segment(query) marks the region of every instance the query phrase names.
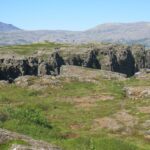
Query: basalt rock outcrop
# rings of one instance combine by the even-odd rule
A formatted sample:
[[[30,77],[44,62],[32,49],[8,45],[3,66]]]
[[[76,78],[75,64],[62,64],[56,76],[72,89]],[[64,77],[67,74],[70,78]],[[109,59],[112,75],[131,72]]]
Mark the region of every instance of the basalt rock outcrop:
[[[60,67],[63,65],[70,65],[81,66],[90,68],[99,69],[110,71],[117,72],[125,74],[129,77],[133,75],[141,69],[144,68],[150,68],[150,50],[146,50],[143,46],[136,46],[114,45],[104,45],[99,47],[87,48],[82,51],[78,52],[77,53],[75,49],[69,51],[61,50],[52,52],[44,58],[42,56],[36,55],[29,57],[22,57],[8,56],[6,57],[2,55],[0,59],[0,80],[8,80],[11,82],[16,78],[20,76],[31,75],[37,76],[52,75],[59,75],[60,73]]]
[[[35,140],[30,137],[20,134],[13,132],[3,129],[0,128],[0,144],[5,144],[5,143],[17,140],[19,140],[25,143],[24,145],[22,144],[23,145],[17,144],[19,145],[15,144],[10,145],[11,148],[8,149],[13,150],[62,150],[59,147],[52,145],[43,141],[41,141]]]

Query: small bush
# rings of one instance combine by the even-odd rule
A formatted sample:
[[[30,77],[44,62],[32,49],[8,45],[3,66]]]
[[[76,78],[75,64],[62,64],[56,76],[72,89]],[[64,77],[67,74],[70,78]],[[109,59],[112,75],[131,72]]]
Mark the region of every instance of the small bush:
[[[21,108],[13,109],[9,108],[8,110],[7,108],[7,112],[9,112],[10,118],[15,119],[17,119],[24,122],[31,123],[35,124],[36,125],[42,126],[48,128],[50,128],[51,130],[52,126],[51,127],[50,123],[45,117],[40,110],[31,108]]]
[[[0,122],[6,122],[4,121],[8,120],[9,115],[7,114],[9,113],[4,112],[0,112]]]

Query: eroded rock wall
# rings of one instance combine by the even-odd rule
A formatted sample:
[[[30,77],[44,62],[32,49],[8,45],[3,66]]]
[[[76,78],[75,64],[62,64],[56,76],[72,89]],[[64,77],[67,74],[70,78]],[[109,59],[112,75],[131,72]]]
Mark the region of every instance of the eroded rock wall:
[[[120,46],[114,45],[116,46],[110,46],[106,48],[97,48],[87,49],[87,51],[83,53],[82,52],[77,54],[74,52],[75,53],[70,53],[66,56],[59,52],[54,52],[47,56],[47,59],[41,59],[41,57],[37,56],[26,57],[19,58],[11,56],[9,57],[5,57],[1,56],[0,61],[0,80],[7,80],[12,81],[19,76],[30,75],[40,76],[47,75],[59,75],[60,73],[60,67],[63,65],[71,65],[80,66],[97,69],[101,69],[126,74],[128,77],[133,75],[138,71],[143,68],[150,68],[150,50],[145,50],[144,46]]]

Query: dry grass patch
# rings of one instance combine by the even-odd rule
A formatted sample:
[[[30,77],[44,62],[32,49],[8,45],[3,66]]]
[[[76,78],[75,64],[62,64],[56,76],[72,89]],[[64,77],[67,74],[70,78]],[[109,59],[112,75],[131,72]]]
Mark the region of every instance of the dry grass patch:
[[[143,113],[150,114],[150,106],[146,106],[144,107],[138,107],[138,111],[141,113]]]
[[[93,127],[91,127],[95,130],[102,128],[104,128],[114,132],[116,132],[122,129],[124,127],[114,119],[109,117],[105,117],[103,118],[99,118],[95,119],[93,123]]]
[[[122,123],[124,126],[129,127],[133,127],[138,123],[138,119],[135,117],[129,114],[127,111],[123,110],[124,111],[121,111],[115,114],[114,116],[118,122]]]
[[[100,101],[114,100],[114,97],[110,95],[106,94],[102,94],[100,95],[95,95],[80,97],[81,96],[73,97],[66,97],[62,99],[62,100],[66,102],[70,102],[74,104],[75,104],[76,107],[88,109],[92,107],[96,107],[97,106],[97,102]]]
[[[129,114],[124,110],[119,112],[118,111],[115,115],[114,113],[111,117],[98,118],[94,119],[92,127],[93,130],[96,130],[102,128],[107,129],[109,131],[116,132],[116,133],[120,132],[120,134],[125,135],[132,134],[134,129],[135,125],[137,125],[138,121],[139,120],[135,117]]]
[[[83,126],[79,124],[71,124],[70,127],[71,130],[78,130],[82,128]]]

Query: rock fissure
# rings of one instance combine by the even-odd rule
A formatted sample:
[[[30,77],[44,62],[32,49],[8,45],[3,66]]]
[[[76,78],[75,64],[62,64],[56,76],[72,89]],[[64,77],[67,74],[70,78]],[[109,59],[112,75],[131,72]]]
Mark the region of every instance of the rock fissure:
[[[107,47],[109,48],[103,50],[99,48],[91,50],[87,50],[87,52],[83,54],[68,54],[67,58],[63,53],[57,52],[53,52],[49,57],[48,55],[48,59],[42,59],[38,56],[33,56],[25,58],[10,57],[4,58],[6,57],[1,56],[0,61],[0,80],[7,80],[12,81],[16,78],[20,76],[31,75],[37,76],[52,75],[59,75],[60,73],[60,67],[63,65],[70,65],[81,66],[89,68],[100,69],[105,70],[122,73],[127,75],[128,77],[132,76],[138,71],[141,69],[146,68],[150,68],[150,51],[144,49],[144,47],[142,46],[134,47],[136,46],[122,46],[120,50],[119,48],[114,46],[115,47]]]

